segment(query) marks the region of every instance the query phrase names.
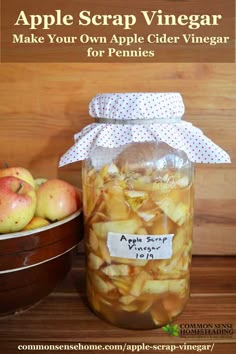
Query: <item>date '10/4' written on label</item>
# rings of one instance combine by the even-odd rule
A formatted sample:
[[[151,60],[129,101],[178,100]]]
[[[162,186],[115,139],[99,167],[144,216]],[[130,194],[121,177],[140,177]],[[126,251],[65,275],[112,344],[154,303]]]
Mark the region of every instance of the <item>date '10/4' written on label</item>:
[[[114,257],[124,258],[131,259],[147,259],[151,260],[164,259],[170,259],[172,255],[172,241],[175,234],[155,235],[137,235],[121,233],[108,232],[107,243],[108,248],[111,256]]]

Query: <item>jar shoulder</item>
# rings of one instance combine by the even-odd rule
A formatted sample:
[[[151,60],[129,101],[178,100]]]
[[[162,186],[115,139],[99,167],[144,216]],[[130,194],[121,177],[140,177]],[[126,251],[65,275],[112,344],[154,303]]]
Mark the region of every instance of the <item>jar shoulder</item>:
[[[105,165],[114,164],[119,169],[123,169],[124,167],[133,171],[138,171],[141,169],[154,169],[157,171],[165,171],[165,173],[170,170],[180,170],[192,175],[194,171],[193,164],[189,159],[187,155],[184,151],[170,147],[169,145],[163,142],[132,142],[134,143],[127,144],[117,148],[113,148],[95,147],[92,152],[89,159],[84,162],[89,167],[94,168],[97,170],[101,169]]]

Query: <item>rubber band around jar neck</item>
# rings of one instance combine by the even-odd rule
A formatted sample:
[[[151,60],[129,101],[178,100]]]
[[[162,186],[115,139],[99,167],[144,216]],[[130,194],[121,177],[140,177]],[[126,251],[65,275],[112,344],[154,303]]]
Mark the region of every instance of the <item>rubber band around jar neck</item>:
[[[174,124],[179,123],[181,122],[181,118],[177,118],[173,119],[169,118],[161,118],[139,119],[120,119],[102,118],[99,117],[95,118],[95,123],[106,124],[113,124],[130,125],[134,125],[141,124],[139,125],[148,124]]]

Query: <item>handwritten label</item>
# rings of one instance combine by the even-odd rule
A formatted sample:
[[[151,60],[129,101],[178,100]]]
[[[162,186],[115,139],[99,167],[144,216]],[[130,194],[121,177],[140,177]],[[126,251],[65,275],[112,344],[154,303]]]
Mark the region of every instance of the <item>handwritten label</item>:
[[[107,245],[111,256],[114,257],[133,259],[147,259],[151,260],[158,259],[170,259],[172,255],[172,241],[174,234],[156,235],[139,235],[115,233],[113,232],[108,232]]]

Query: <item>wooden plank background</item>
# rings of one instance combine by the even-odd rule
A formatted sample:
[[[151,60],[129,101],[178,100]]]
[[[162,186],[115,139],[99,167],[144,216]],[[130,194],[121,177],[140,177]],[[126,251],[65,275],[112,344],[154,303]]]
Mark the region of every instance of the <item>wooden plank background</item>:
[[[168,91],[177,91],[182,93],[186,107],[185,119],[202,129],[206,135],[212,139],[229,153],[232,159],[232,165],[196,165],[196,191],[194,235],[194,254],[214,254],[229,255],[236,254],[236,164],[236,64],[177,64],[173,63],[161,64],[134,64],[86,64],[49,64],[0,64],[0,166],[6,161],[11,165],[20,165],[30,169],[36,177],[42,176],[47,178],[56,177],[62,178],[77,185],[81,183],[80,171],[81,167],[80,163],[71,164],[58,170],[57,166],[59,157],[73,144],[73,134],[92,121],[88,114],[88,103],[95,94],[103,92]]]

